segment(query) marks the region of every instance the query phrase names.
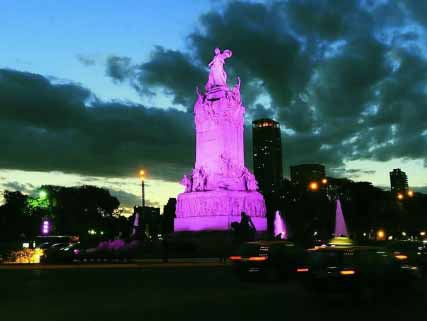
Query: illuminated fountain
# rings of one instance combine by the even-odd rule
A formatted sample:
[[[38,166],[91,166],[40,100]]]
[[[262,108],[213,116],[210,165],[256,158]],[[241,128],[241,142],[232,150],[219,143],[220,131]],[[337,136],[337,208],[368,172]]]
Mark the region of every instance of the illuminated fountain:
[[[336,215],[334,237],[329,243],[330,245],[337,246],[347,246],[353,244],[352,240],[349,237],[346,224],[344,218],[341,206],[341,203],[339,199],[337,199],[336,204]]]
[[[191,173],[184,176],[181,182],[185,187],[185,192],[179,195],[177,201],[175,228],[175,232],[190,231],[222,231],[229,230],[232,222],[239,221],[242,212],[246,213],[251,219],[258,231],[266,231],[267,226],[265,213],[266,209],[263,197],[258,191],[258,184],[253,174],[244,165],[244,118],[245,108],[242,103],[240,92],[240,80],[231,90],[227,85],[227,75],[224,69],[225,59],[230,58],[233,53],[229,50],[220,51],[217,47],[213,60],[209,64],[210,69],[209,78],[203,94],[197,88],[197,100],[194,107],[196,134],[196,159],[195,166]]]
[[[274,226],[274,236],[279,238],[282,239],[287,239],[287,234],[286,225],[284,220],[279,211],[276,211],[275,215]]]
[[[341,203],[339,199],[337,199],[336,204],[336,214],[335,229],[335,233],[334,233],[336,237],[348,237],[348,233],[346,224],[344,218],[341,206]]]

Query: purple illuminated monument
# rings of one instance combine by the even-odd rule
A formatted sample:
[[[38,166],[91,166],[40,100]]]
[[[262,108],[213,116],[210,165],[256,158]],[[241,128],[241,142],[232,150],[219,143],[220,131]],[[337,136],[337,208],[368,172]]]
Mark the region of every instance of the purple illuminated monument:
[[[266,231],[267,226],[265,217],[266,209],[263,197],[258,191],[258,184],[253,174],[244,165],[244,144],[243,137],[245,108],[242,103],[240,92],[240,78],[234,87],[230,89],[227,85],[227,75],[224,69],[225,60],[233,55],[230,50],[221,51],[216,47],[215,55],[209,65],[210,71],[204,94],[196,88],[197,98],[194,108],[196,133],[196,161],[195,166],[191,173],[184,175],[181,182],[185,187],[185,192],[179,195],[177,201],[175,228],[175,232],[190,231],[221,231],[228,230],[232,222],[240,221],[241,212],[245,212],[251,219],[258,231]]]
[[[343,236],[348,237],[348,233],[347,229],[342,210],[340,201],[341,200],[337,199],[336,204],[336,214],[335,231],[335,235],[336,237],[340,237]]]

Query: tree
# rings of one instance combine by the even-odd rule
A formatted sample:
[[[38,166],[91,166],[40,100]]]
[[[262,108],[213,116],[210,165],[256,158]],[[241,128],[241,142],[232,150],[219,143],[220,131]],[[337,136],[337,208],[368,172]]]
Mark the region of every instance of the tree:
[[[25,195],[18,191],[10,191],[6,190],[3,195],[5,201],[4,205],[0,207],[0,235],[1,239],[16,239],[20,234],[31,235],[34,230],[34,223],[28,211],[27,204],[28,196]]]

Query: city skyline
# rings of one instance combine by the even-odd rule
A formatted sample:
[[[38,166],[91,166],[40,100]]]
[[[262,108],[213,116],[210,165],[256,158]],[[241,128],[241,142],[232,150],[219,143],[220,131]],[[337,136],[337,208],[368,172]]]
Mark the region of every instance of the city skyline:
[[[183,190],[178,181],[191,167],[194,157],[192,116],[190,112],[196,99],[195,86],[203,87],[207,73],[207,65],[214,46],[229,47],[237,54],[229,64],[230,80],[239,74],[242,79],[242,93],[247,110],[245,146],[250,146],[250,123],[255,119],[269,117],[278,120],[282,126],[283,166],[286,177],[290,166],[302,163],[323,163],[329,175],[345,177],[359,181],[371,181],[375,185],[389,189],[389,172],[396,167],[407,173],[411,190],[427,192],[426,152],[427,148],[427,32],[418,1],[395,2],[383,1],[352,1],[322,8],[317,1],[280,3],[251,1],[230,3],[222,1],[181,2],[162,1],[148,9],[136,1],[104,1],[104,5],[82,2],[71,5],[63,3],[28,1],[19,4],[6,1],[0,16],[2,22],[0,53],[0,146],[4,152],[0,157],[0,191],[18,189],[27,192],[43,184],[70,185],[91,184],[108,188],[127,206],[140,201],[139,168],[147,170],[147,201],[160,207]],[[246,161],[252,154],[246,149]],[[369,66],[359,65],[365,59]],[[247,34],[252,34],[254,39],[247,39]]]

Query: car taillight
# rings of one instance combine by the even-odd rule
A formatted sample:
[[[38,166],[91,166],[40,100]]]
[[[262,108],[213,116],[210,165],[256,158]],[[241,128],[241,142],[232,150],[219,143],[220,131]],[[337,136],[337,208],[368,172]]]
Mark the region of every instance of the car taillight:
[[[232,261],[238,261],[242,259],[242,257],[240,256],[231,256],[228,258]]]
[[[249,261],[266,261],[268,258],[265,256],[258,256],[254,257],[249,257]]]
[[[353,275],[357,272],[354,270],[341,270],[340,273],[342,275],[346,275],[344,276],[349,275]]]
[[[395,258],[399,260],[405,260],[409,258],[405,255],[401,254],[397,255],[395,255]]]
[[[296,271],[297,272],[301,273],[304,272],[309,272],[309,269],[307,268],[297,268]]]

